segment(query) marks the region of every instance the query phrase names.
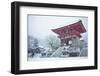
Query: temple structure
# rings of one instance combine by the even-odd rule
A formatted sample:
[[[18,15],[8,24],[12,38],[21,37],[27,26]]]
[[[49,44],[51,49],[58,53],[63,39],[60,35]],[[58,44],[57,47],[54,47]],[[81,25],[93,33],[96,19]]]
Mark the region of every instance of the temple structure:
[[[53,29],[51,30],[55,33],[58,34],[59,39],[60,37],[61,43],[62,45],[66,44],[67,46],[69,44],[69,40],[70,41],[73,39],[80,39],[82,37],[81,34],[81,33],[85,33],[86,31],[86,30],[83,25],[81,20],[77,22],[69,25],[64,26],[59,28]]]

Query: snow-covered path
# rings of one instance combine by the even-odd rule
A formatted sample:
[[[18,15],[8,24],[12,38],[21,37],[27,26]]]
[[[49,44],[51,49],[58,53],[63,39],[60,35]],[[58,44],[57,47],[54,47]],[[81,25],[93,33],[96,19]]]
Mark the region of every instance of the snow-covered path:
[[[50,56],[53,57],[61,57],[63,51],[69,51],[67,50],[68,46],[67,47],[63,46],[64,47],[60,47]],[[65,50],[63,49],[66,48]]]

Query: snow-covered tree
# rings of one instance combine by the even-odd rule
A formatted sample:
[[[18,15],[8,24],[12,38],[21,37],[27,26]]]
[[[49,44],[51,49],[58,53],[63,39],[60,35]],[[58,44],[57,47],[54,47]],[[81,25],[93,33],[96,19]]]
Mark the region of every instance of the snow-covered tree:
[[[40,49],[39,45],[38,47],[38,42],[37,38],[30,36],[28,36],[28,56],[30,57],[34,57],[36,54],[41,52]]]
[[[38,46],[38,41],[35,37],[29,36],[28,37],[28,48],[33,48]]]
[[[53,35],[49,35],[46,39],[47,45],[49,47],[52,49],[56,49],[60,46],[60,42],[61,43],[59,38]]]

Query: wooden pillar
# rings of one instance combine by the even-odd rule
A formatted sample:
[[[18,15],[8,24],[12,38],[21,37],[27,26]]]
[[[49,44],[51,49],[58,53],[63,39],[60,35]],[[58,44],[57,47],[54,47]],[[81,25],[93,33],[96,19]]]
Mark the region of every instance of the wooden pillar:
[[[69,40],[65,39],[61,39],[61,46],[68,45],[69,45]]]

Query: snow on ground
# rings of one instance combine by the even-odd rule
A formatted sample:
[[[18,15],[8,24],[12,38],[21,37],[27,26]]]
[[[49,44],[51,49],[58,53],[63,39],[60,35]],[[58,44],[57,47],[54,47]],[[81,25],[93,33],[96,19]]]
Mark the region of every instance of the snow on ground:
[[[87,59],[89,57],[69,57],[63,58],[55,57],[52,57],[48,58],[28,58],[28,61],[56,61],[67,60],[65,59],[70,60],[75,60],[78,59],[76,60],[81,59]]]
[[[34,53],[34,56],[32,57],[28,57],[28,61],[46,61],[59,60],[73,59],[84,59],[88,58],[88,51],[87,47],[83,48],[83,50],[81,50],[78,48],[76,48],[68,46],[62,46],[60,47],[56,50],[52,50],[51,48],[47,48],[42,46],[39,46],[39,50],[41,50],[41,52],[39,53]],[[82,55],[73,56],[69,56],[70,54],[69,53],[73,53],[74,54],[78,52],[78,53]],[[46,56],[42,56],[42,53],[46,53]],[[69,54],[65,54],[67,51],[68,53]],[[69,49],[70,47],[70,51]],[[49,54],[50,56],[48,56]],[[63,52],[64,52],[64,53],[63,54]],[[50,54],[51,52],[51,55]]]

